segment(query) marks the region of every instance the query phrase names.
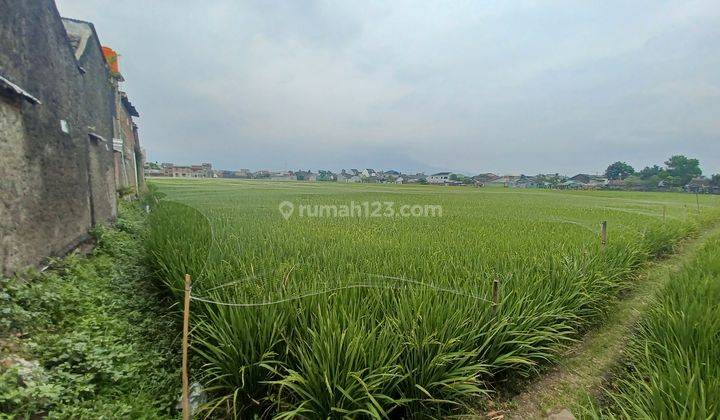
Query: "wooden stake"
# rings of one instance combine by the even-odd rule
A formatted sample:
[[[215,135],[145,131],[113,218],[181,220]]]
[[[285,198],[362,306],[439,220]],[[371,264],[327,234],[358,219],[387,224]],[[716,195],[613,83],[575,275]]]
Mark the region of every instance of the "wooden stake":
[[[698,214],[700,214],[700,210],[699,197],[699,193],[696,192],[696,198],[697,210]]]
[[[191,278],[189,274],[186,274],[184,280],[184,301],[183,324],[182,355],[182,400],[183,420],[189,420],[191,416],[190,408],[189,393],[188,359],[188,346],[190,305],[191,289]]]
[[[601,225],[601,243],[604,248],[607,244],[607,221],[603,221]]]
[[[499,304],[499,296],[500,282],[499,278],[496,278],[493,282],[493,313],[497,313],[498,308]]]
[[[663,206],[663,222],[666,222],[666,206]]]

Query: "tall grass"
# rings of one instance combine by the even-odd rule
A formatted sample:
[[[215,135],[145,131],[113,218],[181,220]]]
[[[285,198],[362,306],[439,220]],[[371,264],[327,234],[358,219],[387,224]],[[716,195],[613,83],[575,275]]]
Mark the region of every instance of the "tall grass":
[[[620,418],[689,419],[711,419],[720,417],[720,234],[707,243],[694,261],[685,266],[681,272],[671,277],[670,282],[658,295],[651,309],[643,319],[632,337],[628,349],[627,369],[618,379],[604,397],[608,404],[604,407],[594,407],[592,413],[594,417]]]
[[[678,195],[643,196],[489,191],[424,187],[329,186],[263,183],[167,183],[161,188],[171,198],[201,210],[165,201],[151,213],[147,247],[158,278],[179,294],[185,271],[194,277],[193,294],[207,300],[231,303],[281,301],[272,305],[237,307],[193,301],[192,312],[194,358],[213,397],[205,410],[214,415],[236,417],[376,418],[437,417],[470,411],[486,395],[509,380],[534,374],[543,365],[557,360],[559,352],[588,327],[601,321],[610,303],[632,280],[633,273],[652,256],[672,249],[674,242],[699,230],[699,219],[689,217]],[[443,219],[281,219],[276,205],[286,199],[307,203],[344,203],[363,199],[415,204],[443,204]],[[601,220],[610,220],[611,242],[607,249],[600,249],[597,226]],[[667,224],[649,212],[662,213],[662,200],[674,199]],[[494,280],[501,282],[500,305],[491,304]],[[291,297],[324,290],[334,291],[295,299]],[[432,285],[425,288],[402,278]],[[718,215],[707,209],[705,220]],[[347,285],[378,286],[344,289]]]

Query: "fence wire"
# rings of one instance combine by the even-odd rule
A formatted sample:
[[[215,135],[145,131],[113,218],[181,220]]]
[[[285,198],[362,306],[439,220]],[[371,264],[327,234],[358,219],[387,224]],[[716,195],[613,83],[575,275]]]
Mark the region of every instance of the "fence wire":
[[[206,297],[191,295],[190,299],[205,303],[231,307],[240,307],[245,308],[271,306],[290,302],[316,296],[333,293],[346,290],[357,289],[399,290],[408,291],[429,290],[442,293],[446,293],[464,297],[491,304],[497,304],[491,300],[469,293],[456,289],[447,288],[433,285],[416,280],[376,274],[362,273],[368,276],[410,284],[411,286],[386,285],[366,283],[352,284],[299,294],[280,299],[262,302],[250,303],[252,302],[222,302]],[[214,290],[235,284],[238,284],[245,280],[238,280],[208,289],[207,291]],[[245,279],[253,278],[257,278],[257,276],[251,276]]]

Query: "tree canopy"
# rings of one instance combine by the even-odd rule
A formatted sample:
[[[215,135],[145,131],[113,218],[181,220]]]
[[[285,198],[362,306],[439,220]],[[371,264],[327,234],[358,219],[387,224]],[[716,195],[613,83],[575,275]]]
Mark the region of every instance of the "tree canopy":
[[[608,179],[613,180],[621,180],[626,178],[635,173],[634,168],[625,162],[618,161],[610,165],[606,170],[605,175]]]
[[[681,186],[685,185],[691,181],[694,178],[702,175],[702,171],[700,167],[698,159],[692,159],[682,155],[676,155],[669,158],[665,163],[668,174],[672,179],[674,185]]]
[[[625,162],[615,162],[608,167],[605,174],[608,179],[615,180],[621,179],[626,181],[626,185],[631,186],[637,186],[656,187],[662,180],[666,186],[682,187],[688,184],[693,179],[702,175],[699,160],[694,158],[689,158],[683,155],[674,155],[664,162],[665,168],[658,165],[648,166],[636,173],[632,167]],[[720,184],[719,174],[712,176],[712,182],[714,186]]]
[[[640,179],[648,179],[657,176],[663,178],[667,176],[665,169],[657,165],[653,165],[652,167],[646,167],[639,172]]]

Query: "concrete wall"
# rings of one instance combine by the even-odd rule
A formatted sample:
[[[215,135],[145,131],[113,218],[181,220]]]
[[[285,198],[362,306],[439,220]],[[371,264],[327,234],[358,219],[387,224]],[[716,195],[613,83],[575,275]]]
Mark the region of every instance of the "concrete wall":
[[[78,63],[84,70],[80,78],[80,91],[82,96],[78,106],[85,133],[92,132],[103,137],[105,142],[87,139],[89,162],[91,195],[93,199],[93,219],[95,223],[103,223],[113,220],[117,215],[116,189],[114,175],[114,164],[112,148],[113,126],[113,120],[115,116],[115,99],[117,92],[110,80],[110,76],[94,26],[90,23],[82,22],[82,24],[88,26],[93,35],[88,41],[84,49],[79,53],[75,50],[75,56],[80,55]]]
[[[23,88],[43,103],[35,105],[4,94],[0,102],[0,269],[5,275],[25,266],[38,264],[47,256],[63,254],[87,236],[87,231],[93,224],[110,222],[116,216],[112,146],[90,140],[88,133],[93,132],[112,140],[112,128],[114,93],[110,87],[104,62],[96,39],[80,60],[76,59],[59,15],[52,0],[0,0],[0,74]],[[62,132],[60,120],[66,120],[70,133]],[[79,70],[79,65],[86,69],[84,74]]]
[[[118,97],[116,109],[118,132],[123,142],[122,152],[116,152],[116,161],[120,166],[117,172],[119,176],[116,180],[118,188],[129,187],[139,191],[141,186],[141,182],[137,175],[136,161],[141,160],[136,155],[136,148],[138,153],[140,146],[136,147],[135,132],[132,119]]]

